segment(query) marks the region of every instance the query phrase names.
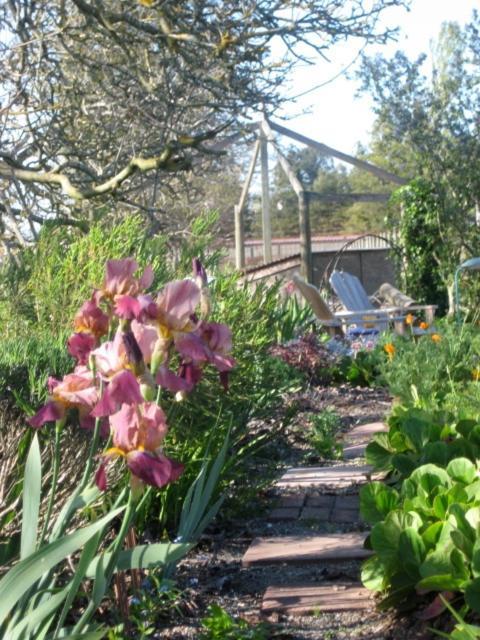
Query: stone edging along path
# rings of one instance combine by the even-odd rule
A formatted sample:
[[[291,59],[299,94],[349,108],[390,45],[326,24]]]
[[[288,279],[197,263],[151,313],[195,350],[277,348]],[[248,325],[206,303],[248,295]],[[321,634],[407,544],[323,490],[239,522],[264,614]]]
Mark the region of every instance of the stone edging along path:
[[[335,525],[339,523],[360,524],[358,487],[372,479],[372,468],[365,464],[357,465],[340,464],[326,467],[305,467],[288,469],[275,485],[281,496],[270,514],[270,520],[316,520]],[[363,545],[367,534],[363,530],[353,532],[255,538],[243,556],[242,563],[244,567],[269,564],[285,563],[286,567],[302,563],[319,563],[319,570],[322,564],[350,560],[362,560],[371,554]],[[309,613],[350,611],[370,609],[374,606],[371,593],[358,582],[338,582],[329,583],[295,584],[287,587],[272,585],[268,587],[264,595],[261,609],[263,614],[281,613],[291,615],[304,615]],[[384,423],[375,422],[358,426],[349,432],[344,439],[344,451],[346,460],[356,460],[360,463],[366,446],[376,432],[389,430]],[[356,493],[345,495],[345,490]],[[373,478],[382,477],[377,474]]]

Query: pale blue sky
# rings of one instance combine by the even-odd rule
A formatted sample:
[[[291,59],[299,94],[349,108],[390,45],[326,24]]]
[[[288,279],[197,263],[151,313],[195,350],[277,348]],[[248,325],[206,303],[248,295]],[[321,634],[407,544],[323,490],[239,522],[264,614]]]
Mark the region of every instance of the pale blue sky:
[[[358,141],[366,145],[369,139],[369,131],[373,122],[372,104],[369,97],[354,98],[358,83],[341,76],[329,84],[298,100],[296,104],[290,103],[283,111],[283,115],[294,116],[287,125],[294,130],[348,153],[354,153]],[[386,56],[392,55],[397,49],[402,49],[410,57],[414,57],[423,52],[428,53],[431,40],[437,38],[443,21],[456,21],[463,24],[469,20],[474,8],[480,9],[480,0],[412,0],[410,12],[395,8],[385,12],[384,23],[402,28],[397,42],[381,47],[368,47],[367,53],[381,52]],[[286,90],[290,96],[300,93],[335,76],[356,57],[361,44],[353,41],[338,46],[330,52],[331,64],[321,60],[317,65],[298,70],[295,74],[295,79]],[[305,109],[311,109],[311,115],[298,115]]]

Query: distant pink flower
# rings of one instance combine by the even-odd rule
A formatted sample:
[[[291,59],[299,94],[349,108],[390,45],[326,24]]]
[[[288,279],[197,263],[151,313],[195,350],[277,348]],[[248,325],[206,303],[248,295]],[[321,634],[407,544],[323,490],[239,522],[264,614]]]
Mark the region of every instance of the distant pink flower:
[[[48,383],[50,395],[48,402],[29,420],[30,425],[37,428],[50,421],[54,421],[61,420],[69,409],[74,408],[79,410],[80,419],[86,418],[98,400],[98,394],[94,382],[92,373],[85,367],[77,367],[73,373],[66,375],[61,382],[50,377]]]
[[[140,278],[133,277],[139,266],[137,262],[131,258],[108,261],[106,265],[106,276],[101,291],[101,296],[113,300],[118,296],[135,296],[141,293],[151,285],[154,278],[154,274],[151,267],[147,266]]]
[[[288,280],[283,286],[281,290],[285,296],[291,296],[295,293],[296,287],[296,286],[293,280]]]

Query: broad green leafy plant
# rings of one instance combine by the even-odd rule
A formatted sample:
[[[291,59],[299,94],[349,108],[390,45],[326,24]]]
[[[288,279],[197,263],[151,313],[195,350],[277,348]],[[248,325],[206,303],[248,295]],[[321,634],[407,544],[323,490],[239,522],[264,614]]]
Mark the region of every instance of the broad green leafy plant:
[[[362,579],[367,587],[383,594],[382,607],[412,608],[418,604],[419,596],[425,596],[431,605],[424,617],[434,616],[444,609],[436,596],[445,592],[458,592],[464,595],[467,605],[476,612],[480,612],[480,484],[478,466],[466,458],[455,458],[444,468],[431,464],[420,466],[403,482],[400,491],[377,482],[372,483],[361,490],[361,515],[373,527],[366,544],[375,554],[363,564]]]
[[[453,414],[439,410],[431,411],[414,407],[408,407],[397,405],[388,420],[389,432],[375,434],[372,441],[366,446],[366,460],[378,470],[394,471],[399,479],[408,477],[419,466],[426,463],[433,463],[444,467],[454,458],[464,456],[475,462],[480,456],[480,423],[473,419],[455,419]]]

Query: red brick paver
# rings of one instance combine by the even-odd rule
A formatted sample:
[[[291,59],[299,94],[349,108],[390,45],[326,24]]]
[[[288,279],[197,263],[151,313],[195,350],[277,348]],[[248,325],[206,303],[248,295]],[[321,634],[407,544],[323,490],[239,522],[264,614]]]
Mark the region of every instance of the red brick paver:
[[[277,612],[289,615],[302,615],[319,612],[364,610],[373,608],[373,594],[358,583],[331,583],[329,584],[319,584],[282,587],[271,586],[267,588],[263,599],[261,611],[266,615]]]
[[[277,481],[276,486],[280,488],[284,488],[327,487],[331,489],[344,488],[365,483],[371,476],[373,469],[370,465],[357,466],[339,465],[327,467],[304,467],[288,469],[286,473]]]
[[[355,559],[362,559],[371,555],[371,551],[365,549],[363,545],[366,537],[366,533],[358,533],[343,533],[314,536],[286,536],[270,538],[255,538],[242,558],[242,566],[247,567],[258,564],[266,564],[287,562],[292,563],[299,563],[315,561],[322,562],[328,562]]]

